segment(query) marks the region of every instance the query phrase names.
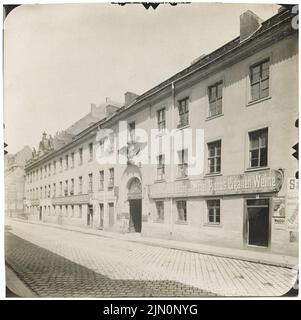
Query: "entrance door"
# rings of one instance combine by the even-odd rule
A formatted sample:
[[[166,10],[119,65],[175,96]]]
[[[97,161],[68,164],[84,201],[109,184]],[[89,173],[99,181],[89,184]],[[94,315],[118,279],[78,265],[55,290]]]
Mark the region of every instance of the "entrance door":
[[[114,203],[109,203],[109,225],[111,228],[114,224]]]
[[[247,200],[247,214],[248,236],[248,244],[256,246],[268,247],[269,237],[269,199],[255,199],[253,200]]]
[[[99,206],[100,213],[99,220],[99,228],[103,228],[104,220],[104,207],[103,203],[100,203]]]
[[[142,214],[141,210],[142,208],[142,200],[140,199],[136,199],[132,200],[129,200],[130,210],[130,211],[129,232],[141,232],[142,222],[142,218],[141,220]]]
[[[40,206],[39,209],[39,220],[42,221],[42,206]]]
[[[87,220],[87,225],[91,227],[93,226],[93,205],[88,205],[88,209]]]

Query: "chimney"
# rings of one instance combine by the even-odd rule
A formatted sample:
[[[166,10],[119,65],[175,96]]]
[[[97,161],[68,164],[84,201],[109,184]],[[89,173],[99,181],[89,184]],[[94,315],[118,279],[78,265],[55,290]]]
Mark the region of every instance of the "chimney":
[[[125,96],[125,106],[127,106],[131,104],[138,96],[137,94],[130,92],[126,92],[124,96]]]
[[[92,103],[91,104],[91,116],[94,117],[96,116],[96,104]]]
[[[261,25],[262,20],[254,13],[251,11],[249,10],[240,15],[240,39],[241,43],[243,41],[252,35]]]

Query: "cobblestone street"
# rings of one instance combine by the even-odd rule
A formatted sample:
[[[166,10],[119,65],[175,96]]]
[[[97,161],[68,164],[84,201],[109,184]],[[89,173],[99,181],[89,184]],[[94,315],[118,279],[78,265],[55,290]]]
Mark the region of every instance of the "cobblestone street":
[[[218,295],[225,296],[280,296],[289,291],[293,284],[296,276],[296,271],[291,269],[202,254],[147,245],[59,229],[43,225],[30,224],[12,220],[6,230],[6,261],[22,281],[34,292],[39,296],[46,297],[121,297],[164,296],[168,297],[179,296],[191,296],[189,297]]]

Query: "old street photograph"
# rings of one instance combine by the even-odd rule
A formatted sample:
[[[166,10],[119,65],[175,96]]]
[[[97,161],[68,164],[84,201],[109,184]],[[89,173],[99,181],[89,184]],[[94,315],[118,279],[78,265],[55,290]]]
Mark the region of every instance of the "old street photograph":
[[[6,298],[60,298],[209,297],[277,297],[298,295],[298,259],[299,245],[298,218],[298,7],[294,5],[231,3],[161,3],[157,6],[136,3],[60,4],[21,4],[7,10],[3,24],[4,161],[5,259]]]

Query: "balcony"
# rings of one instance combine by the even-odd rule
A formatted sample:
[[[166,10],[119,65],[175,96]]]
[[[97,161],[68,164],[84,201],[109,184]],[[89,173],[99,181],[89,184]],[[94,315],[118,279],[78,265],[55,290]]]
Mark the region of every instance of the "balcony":
[[[81,204],[86,204],[90,202],[91,194],[77,194],[79,195],[74,195],[64,196],[52,198],[52,205],[63,205],[74,204],[72,205]]]

